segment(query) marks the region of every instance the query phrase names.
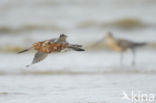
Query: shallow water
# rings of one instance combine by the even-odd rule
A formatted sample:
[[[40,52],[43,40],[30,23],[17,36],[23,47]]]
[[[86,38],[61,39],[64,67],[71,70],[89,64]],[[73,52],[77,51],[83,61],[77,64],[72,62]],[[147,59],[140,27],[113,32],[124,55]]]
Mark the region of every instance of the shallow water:
[[[72,102],[79,103],[84,103],[88,102],[97,103],[108,103],[106,102],[113,103],[131,103],[131,101],[127,100],[122,100],[122,96],[123,96],[122,92],[124,91],[128,93],[129,96],[132,90],[133,91],[137,94],[139,90],[143,93],[150,93],[154,94],[156,93],[155,89],[156,89],[155,81],[156,77],[155,75],[141,74],[113,74],[109,75],[105,74],[107,75],[75,75],[69,76],[71,75],[66,75],[52,76],[54,75],[48,76],[0,76],[0,82],[1,86],[0,91],[0,101],[4,103],[32,103],[36,102],[41,103],[49,103],[53,102],[58,103],[74,103]]]
[[[70,51],[65,53],[51,54],[44,60],[27,68],[26,65],[30,64],[32,61],[34,55],[33,53],[17,54],[8,53],[4,54],[0,54],[0,58],[3,58],[3,61],[1,61],[0,70],[1,74],[10,73],[26,73],[31,72],[29,73],[35,72],[39,72],[64,73],[64,72],[69,74],[71,71],[71,73],[75,72],[79,73],[90,73],[94,72],[101,73],[128,72],[150,73],[154,73],[156,72],[155,65],[156,67],[155,60],[156,62],[155,51],[148,50],[137,50],[136,61],[136,66],[134,67],[131,66],[132,57],[132,53],[129,51],[125,53],[124,54],[123,66],[120,66],[120,54],[109,51],[107,53],[106,51],[96,52],[88,52],[90,51],[84,52],[78,52]]]

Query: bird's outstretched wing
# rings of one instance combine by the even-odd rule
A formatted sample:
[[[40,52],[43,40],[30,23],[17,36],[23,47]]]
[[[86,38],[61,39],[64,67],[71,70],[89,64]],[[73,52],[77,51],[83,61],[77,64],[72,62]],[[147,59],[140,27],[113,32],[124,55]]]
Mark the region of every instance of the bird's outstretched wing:
[[[56,42],[57,40],[57,38],[54,38],[47,40],[52,43]]]
[[[37,63],[45,59],[48,55],[47,53],[43,53],[38,51],[35,55],[31,64],[26,66],[28,67],[33,64]]]
[[[46,42],[47,41],[51,43],[55,43],[57,40],[57,38],[54,38],[50,39],[42,41],[40,42]]]

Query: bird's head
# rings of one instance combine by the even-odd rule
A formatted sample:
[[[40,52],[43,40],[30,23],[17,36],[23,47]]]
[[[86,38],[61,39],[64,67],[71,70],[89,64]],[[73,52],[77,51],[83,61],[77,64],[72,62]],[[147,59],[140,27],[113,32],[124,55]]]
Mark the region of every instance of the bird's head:
[[[60,34],[59,40],[64,41],[66,41],[67,37],[68,36],[64,34]]]
[[[106,33],[104,37],[104,38],[108,39],[109,38],[113,38],[113,36],[112,32],[106,32]]]

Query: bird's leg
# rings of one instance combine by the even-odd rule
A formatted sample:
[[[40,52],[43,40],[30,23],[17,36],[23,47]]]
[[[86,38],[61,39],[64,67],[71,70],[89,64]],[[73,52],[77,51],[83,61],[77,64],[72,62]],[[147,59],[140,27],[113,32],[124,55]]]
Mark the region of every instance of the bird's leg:
[[[132,66],[135,66],[135,54],[136,54],[134,49],[132,49],[132,56],[133,54],[132,62]]]
[[[120,66],[124,65],[123,64],[123,52],[120,52]]]

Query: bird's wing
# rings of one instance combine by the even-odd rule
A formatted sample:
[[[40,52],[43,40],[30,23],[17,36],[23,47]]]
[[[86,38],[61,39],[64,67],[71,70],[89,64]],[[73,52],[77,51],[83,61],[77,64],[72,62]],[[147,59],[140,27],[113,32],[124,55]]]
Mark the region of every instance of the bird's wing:
[[[57,40],[57,38],[55,38],[47,40],[52,43],[56,42]]]
[[[51,43],[55,43],[57,40],[57,38],[52,38],[52,39],[41,41],[42,42],[49,41]]]
[[[35,55],[33,60],[32,63],[33,64],[37,63],[41,61],[47,57],[49,55],[47,53],[37,52]]]
[[[125,48],[131,48],[136,44],[134,42],[127,40],[121,39],[116,40],[116,42],[118,43],[116,44]]]
[[[27,67],[31,65],[39,62],[45,59],[48,55],[47,53],[43,53],[38,51],[35,55],[33,59],[32,64],[28,65],[27,66]]]

